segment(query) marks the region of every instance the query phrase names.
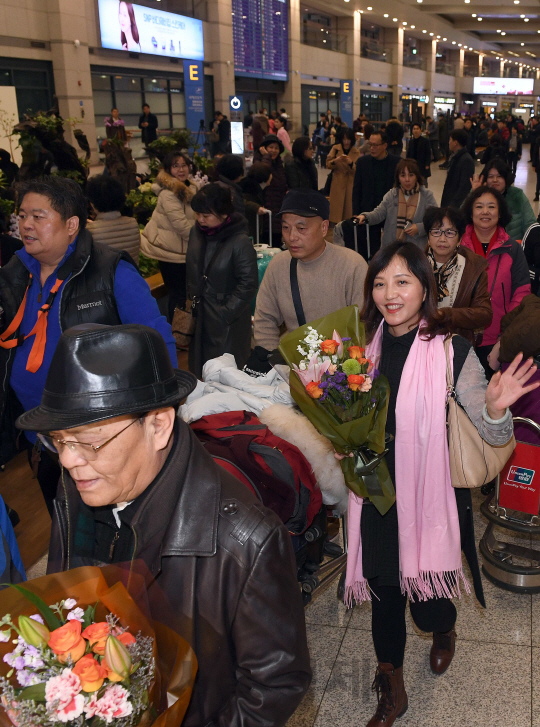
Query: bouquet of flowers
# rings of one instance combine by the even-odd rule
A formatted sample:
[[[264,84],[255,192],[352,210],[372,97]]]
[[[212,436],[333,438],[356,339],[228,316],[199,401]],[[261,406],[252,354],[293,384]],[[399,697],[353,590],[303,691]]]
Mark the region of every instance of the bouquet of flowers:
[[[341,464],[347,486],[360,497],[368,497],[383,515],[395,501],[395,491],[384,459],[386,438],[385,431],[389,389],[388,382],[365,355],[365,332],[356,306],[350,306],[295,330],[283,337],[278,349],[292,370],[289,381],[292,396],[302,411],[320,433],[329,439],[338,453],[345,455]]]
[[[173,707],[174,714],[157,716],[161,695],[157,694],[156,685],[159,681],[157,670],[156,636],[120,582],[110,589],[100,577],[76,583],[78,571],[97,571],[97,568],[81,568],[56,576],[48,576],[23,586],[15,585],[0,595],[0,608],[5,593],[12,602],[15,590],[18,616],[7,612],[0,620],[0,642],[11,647],[1,660],[10,669],[0,680],[1,709],[0,724],[21,727],[52,727],[61,723],[73,727],[113,725],[117,727],[180,724],[188,704],[195,672],[193,664],[180,710]],[[101,592],[101,598],[92,604],[83,604],[81,600],[70,596],[48,606],[39,595],[29,589],[39,582],[60,578],[95,593]],[[120,615],[108,611],[104,602],[110,601]],[[169,642],[180,639],[170,632],[166,637]],[[23,614],[32,604],[38,613]],[[104,613],[103,621],[96,618],[97,611]],[[177,673],[174,677],[178,683],[182,682]],[[133,624],[125,621],[127,615]],[[80,587],[69,590],[81,591]]]

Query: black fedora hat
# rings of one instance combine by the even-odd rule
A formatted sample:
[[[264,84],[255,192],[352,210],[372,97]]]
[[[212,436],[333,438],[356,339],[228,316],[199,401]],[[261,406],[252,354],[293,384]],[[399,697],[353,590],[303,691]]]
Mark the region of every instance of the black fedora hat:
[[[17,419],[16,425],[19,429],[42,432],[76,427],[130,413],[139,413],[176,405],[196,387],[197,379],[190,372],[173,369],[164,339],[154,328],[133,324],[112,326],[86,324],[73,327],[64,332],[60,338],[49,368],[40,406],[26,412]]]

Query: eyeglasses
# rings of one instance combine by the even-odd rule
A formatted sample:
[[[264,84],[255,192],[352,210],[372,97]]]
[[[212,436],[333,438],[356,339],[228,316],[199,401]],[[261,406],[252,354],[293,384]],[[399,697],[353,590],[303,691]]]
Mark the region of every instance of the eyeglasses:
[[[92,444],[74,441],[62,440],[40,433],[37,436],[46,448],[60,456],[66,446],[72,452],[82,457],[87,461],[92,461],[96,459],[100,451],[108,444],[124,432],[136,422],[140,420],[140,416],[131,421],[128,425],[103,443],[97,446]]]
[[[458,233],[456,229],[449,229],[445,230],[441,228],[438,228],[430,230],[429,234],[434,237],[441,237],[443,234],[447,239],[451,239],[456,237]]]
[[[383,142],[379,143],[372,142],[370,141],[371,148],[376,147],[378,147],[383,146]]]

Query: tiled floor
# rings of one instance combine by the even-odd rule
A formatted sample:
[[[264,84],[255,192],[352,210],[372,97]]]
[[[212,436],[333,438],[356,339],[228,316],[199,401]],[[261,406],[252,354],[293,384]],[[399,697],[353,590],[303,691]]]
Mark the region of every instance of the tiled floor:
[[[456,655],[446,675],[436,677],[430,672],[428,663],[431,639],[417,631],[408,616],[408,638],[404,671],[410,706],[406,715],[396,722],[396,727],[540,727],[540,595],[517,595],[496,587],[484,579],[487,609],[483,610],[472,596],[466,596],[458,603],[457,640]],[[289,727],[363,727],[375,711],[376,698],[371,689],[376,663],[370,631],[370,607],[367,603],[348,612],[337,599],[334,584],[305,610],[314,676],[309,692],[289,723]],[[524,147],[524,157],[518,168],[517,183],[532,201],[537,177],[528,162],[528,147]],[[446,174],[432,164],[433,175],[428,183],[439,201]],[[477,542],[483,534],[488,521],[479,513],[480,493],[475,493],[475,523]],[[538,212],[539,203],[532,202],[534,212]]]

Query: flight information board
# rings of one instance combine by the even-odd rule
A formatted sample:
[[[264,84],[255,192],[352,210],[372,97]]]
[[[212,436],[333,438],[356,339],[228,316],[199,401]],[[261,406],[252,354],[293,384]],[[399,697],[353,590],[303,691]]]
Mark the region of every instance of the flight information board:
[[[234,59],[236,75],[277,80],[288,80],[288,9],[287,0],[232,0],[233,20]]]

